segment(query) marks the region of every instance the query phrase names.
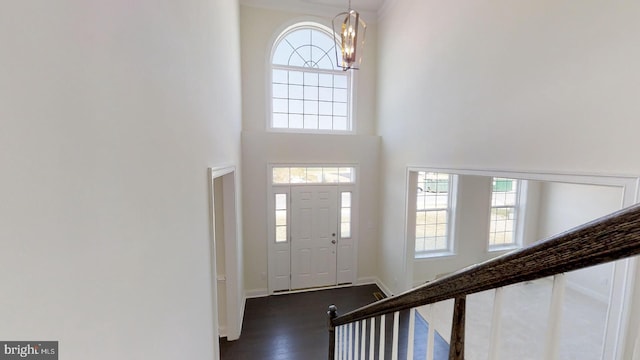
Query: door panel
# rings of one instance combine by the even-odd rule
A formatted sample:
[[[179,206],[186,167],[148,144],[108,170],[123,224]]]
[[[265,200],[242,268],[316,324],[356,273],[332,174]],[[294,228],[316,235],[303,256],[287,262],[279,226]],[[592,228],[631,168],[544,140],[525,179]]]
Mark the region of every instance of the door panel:
[[[353,248],[351,239],[346,240],[340,239],[339,244],[338,250],[337,265],[337,280],[338,284],[342,284],[351,283],[353,278],[353,251],[352,253]]]
[[[291,188],[292,201],[291,214],[292,218],[291,227],[291,288],[296,289],[334,285],[336,284],[336,248],[337,220],[338,216],[337,209],[337,186],[300,186]]]
[[[275,266],[273,270],[275,273],[273,279],[273,287],[278,290],[288,290],[290,286],[290,253],[288,248],[283,250],[279,249],[274,250]]]

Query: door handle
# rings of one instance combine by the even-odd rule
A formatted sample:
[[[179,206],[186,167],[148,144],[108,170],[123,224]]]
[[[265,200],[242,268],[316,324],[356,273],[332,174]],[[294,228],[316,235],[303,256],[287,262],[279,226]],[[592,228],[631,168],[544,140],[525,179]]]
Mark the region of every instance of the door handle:
[[[331,241],[332,244],[336,244],[336,240],[335,239]]]

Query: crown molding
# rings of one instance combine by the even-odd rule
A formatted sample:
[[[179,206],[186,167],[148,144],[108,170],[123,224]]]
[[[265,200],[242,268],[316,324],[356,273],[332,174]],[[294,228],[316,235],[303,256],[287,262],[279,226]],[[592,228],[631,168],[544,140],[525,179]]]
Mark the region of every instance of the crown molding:
[[[275,10],[285,11],[289,12],[323,17],[331,19],[340,12],[346,11],[346,7],[340,7],[302,1],[298,0],[240,0],[240,4],[245,6]],[[367,23],[376,23],[378,16],[377,12],[364,10],[362,11],[358,10]]]

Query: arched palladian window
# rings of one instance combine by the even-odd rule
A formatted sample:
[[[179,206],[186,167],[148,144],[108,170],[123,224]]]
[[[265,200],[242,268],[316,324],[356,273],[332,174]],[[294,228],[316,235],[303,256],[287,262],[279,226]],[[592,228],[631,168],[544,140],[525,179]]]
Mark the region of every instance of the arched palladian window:
[[[348,132],[353,130],[350,114],[351,80],[350,72],[344,72],[336,60],[334,39],[330,30],[318,24],[310,23],[300,23],[285,30],[276,40],[272,49],[272,107],[270,127],[274,129],[294,129],[298,131],[325,131]]]

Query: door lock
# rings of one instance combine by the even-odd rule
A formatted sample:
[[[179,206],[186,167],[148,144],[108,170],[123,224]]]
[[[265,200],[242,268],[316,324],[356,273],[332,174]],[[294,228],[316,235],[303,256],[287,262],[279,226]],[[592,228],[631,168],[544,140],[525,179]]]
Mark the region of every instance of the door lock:
[[[336,244],[336,240],[335,239],[331,241],[332,244]]]

